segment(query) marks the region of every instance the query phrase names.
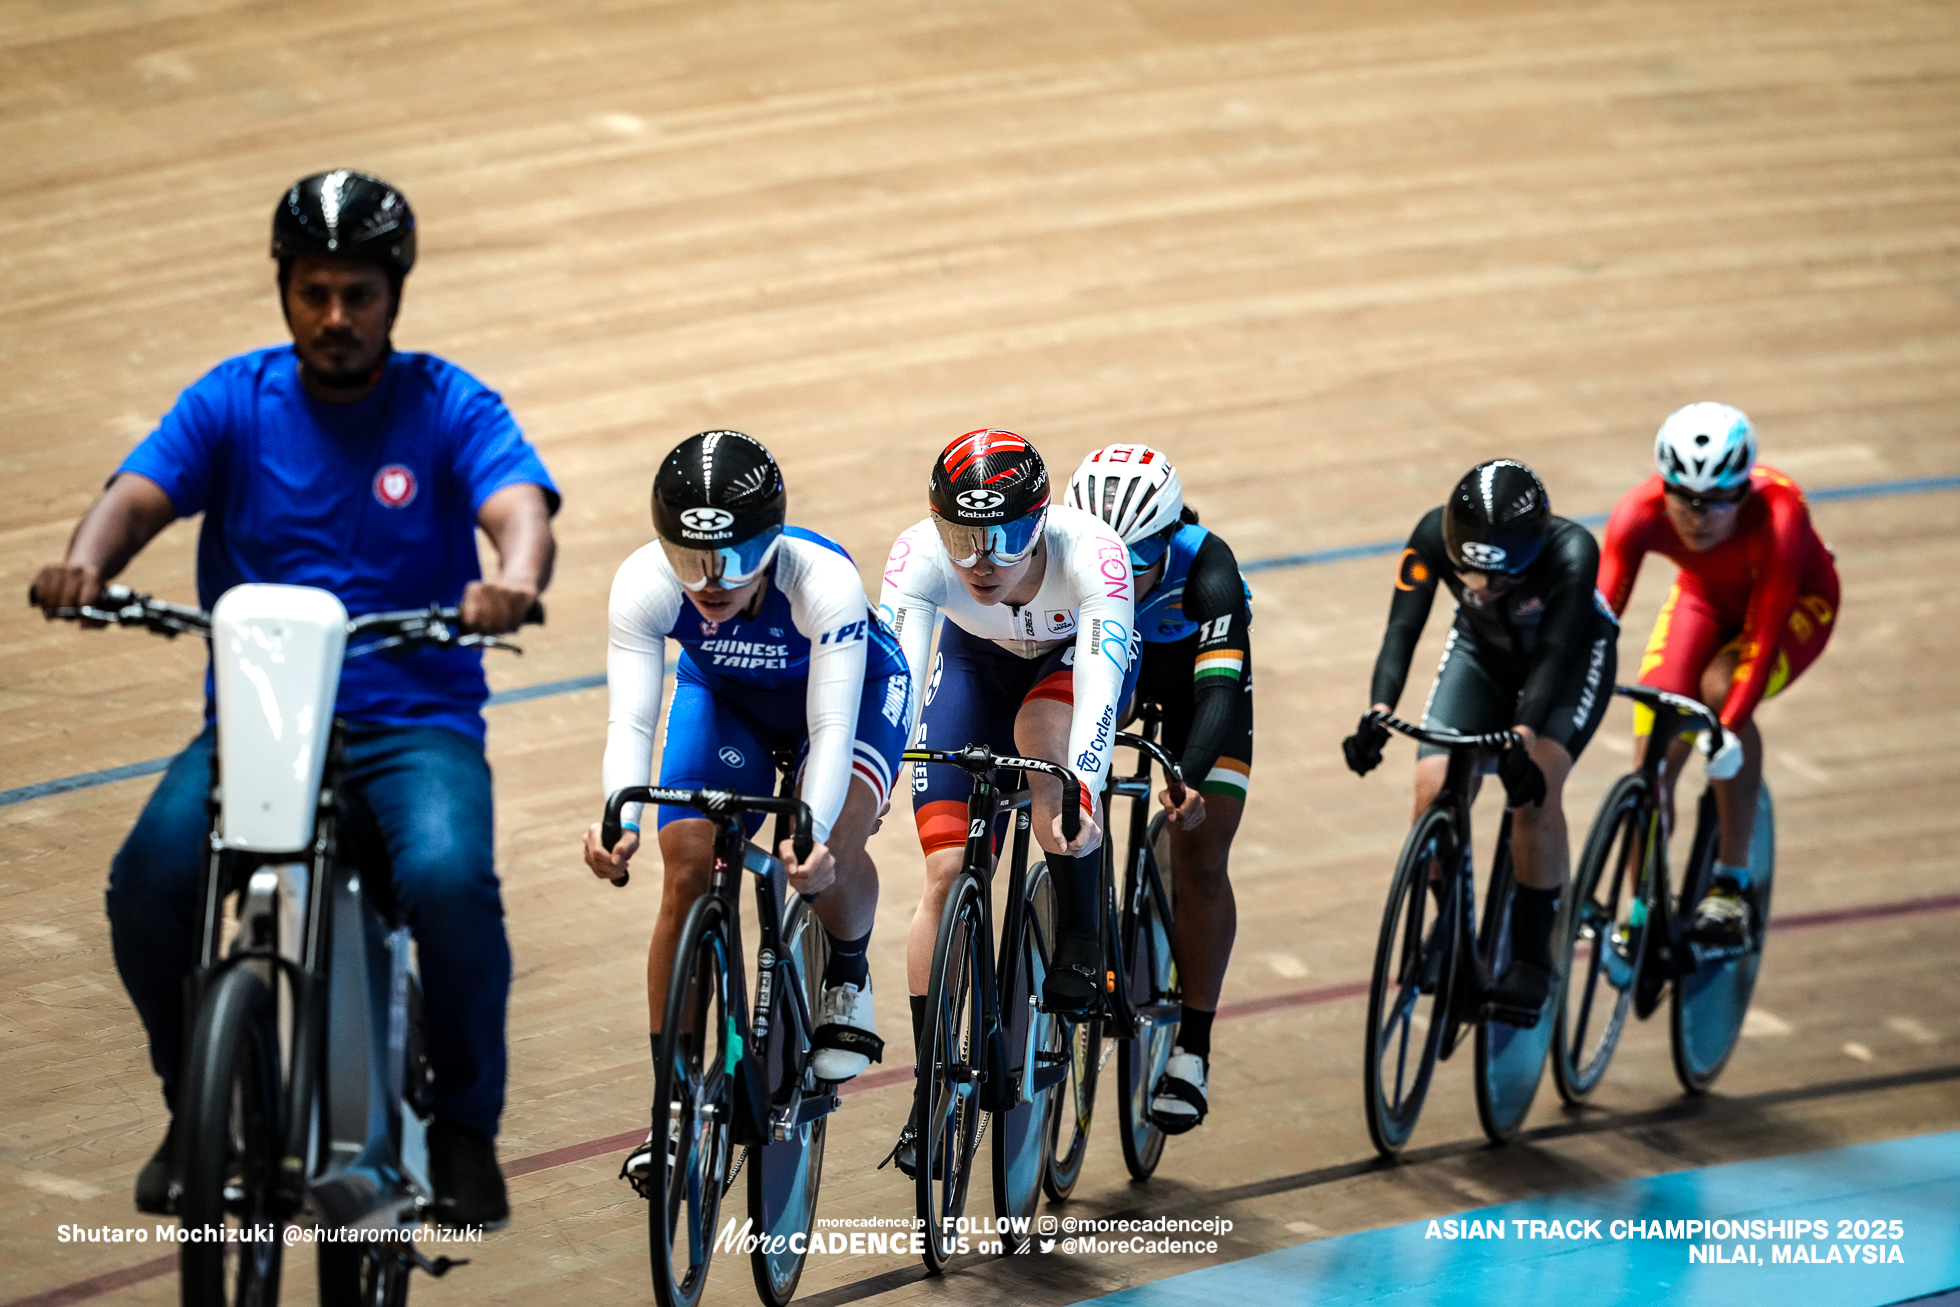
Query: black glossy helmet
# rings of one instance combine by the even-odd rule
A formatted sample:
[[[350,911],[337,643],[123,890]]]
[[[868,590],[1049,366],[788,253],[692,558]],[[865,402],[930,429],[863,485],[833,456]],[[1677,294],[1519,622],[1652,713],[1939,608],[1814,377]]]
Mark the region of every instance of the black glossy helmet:
[[[981,553],[989,554],[998,565],[1012,566],[1030,553],[1042,534],[1051,494],[1047,471],[1039,454],[1020,436],[997,428],[967,432],[947,446],[935,462],[929,482],[929,510],[950,557],[961,567],[975,566]]]
[[[767,449],[747,435],[729,429],[698,433],[679,444],[662,462],[652,486],[653,523],[676,574],[689,590],[699,590],[713,580],[729,588],[747,583],[769,565],[784,528],[786,495],[779,467]]]
[[[416,252],[415,217],[405,197],[390,184],[370,174],[337,170],[311,175],[295,183],[281,199],[272,218],[271,256],[283,264],[299,255],[322,255],[358,260],[379,265],[397,282],[413,268]]]
[[[1511,459],[1495,459],[1475,466],[1458,482],[1445,507],[1443,526],[1445,549],[1455,569],[1516,576],[1528,568],[1540,552],[1551,515],[1547,493],[1540,478],[1525,464]]]

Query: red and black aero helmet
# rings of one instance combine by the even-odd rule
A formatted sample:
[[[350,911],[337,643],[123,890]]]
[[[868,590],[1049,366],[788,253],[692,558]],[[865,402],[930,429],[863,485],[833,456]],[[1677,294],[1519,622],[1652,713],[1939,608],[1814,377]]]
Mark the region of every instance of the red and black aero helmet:
[[[309,175],[294,184],[283,196],[273,214],[271,256],[283,265],[299,255],[319,255],[352,259],[380,265],[395,280],[405,277],[414,265],[416,254],[415,216],[404,195],[386,181],[369,174],[343,169]]]
[[[997,428],[967,432],[947,446],[935,462],[928,487],[931,513],[950,558],[961,567],[975,566],[979,553],[989,554],[1000,566],[1016,564],[1031,551],[1041,535],[1050,499],[1048,473],[1040,455],[1020,436]]]

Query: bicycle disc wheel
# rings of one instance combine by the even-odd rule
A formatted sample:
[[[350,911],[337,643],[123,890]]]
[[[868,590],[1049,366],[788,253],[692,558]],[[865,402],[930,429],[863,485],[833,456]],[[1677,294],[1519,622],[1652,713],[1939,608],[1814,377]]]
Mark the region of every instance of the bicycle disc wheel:
[[[1173,907],[1174,881],[1166,816],[1159,812],[1148,828],[1145,869],[1131,868],[1132,885],[1126,886],[1122,927],[1129,1002],[1146,1022],[1134,1038],[1118,1042],[1122,1150],[1126,1166],[1134,1179],[1147,1180],[1159,1163],[1167,1135],[1150,1119],[1150,1100],[1175,1048],[1179,1026],[1178,982],[1166,909]],[[1165,900],[1161,903],[1151,887],[1150,866],[1156,869]]]
[[[1541,1080],[1556,1027],[1557,991],[1548,994],[1533,1025],[1526,1029],[1485,1017],[1476,1023],[1475,1058],[1476,1101],[1481,1125],[1488,1139],[1500,1145],[1515,1137],[1529,1111]],[[1493,878],[1490,907],[1498,927],[1489,947],[1492,974],[1501,975],[1511,958],[1515,945],[1511,937],[1511,912],[1517,886],[1508,864]]]
[[[784,1138],[774,1138],[748,1155],[748,1203],[755,1234],[764,1237],[750,1257],[752,1273],[759,1297],[770,1307],[784,1307],[791,1300],[807,1256],[807,1237],[812,1230],[822,1172],[828,1115],[792,1127]],[[807,1073],[807,1050],[792,1015],[796,998],[779,984],[771,1001],[769,1034],[763,1050],[765,1081],[773,1106],[799,1100],[802,1089],[815,1087]],[[806,901],[799,900],[783,925],[784,951],[789,958],[806,1010],[815,1021],[828,945],[823,931]],[[793,1251],[790,1239],[801,1233],[806,1251]]]
[[[1671,1044],[1677,1079],[1689,1093],[1705,1093],[1724,1069],[1742,1029],[1759,970],[1773,884],[1775,852],[1774,811],[1766,782],[1760,787],[1750,858],[1751,947],[1739,957],[1701,964],[1675,983],[1671,1015]],[[1711,882],[1720,829],[1712,789],[1703,791],[1682,907],[1683,919],[1688,919]]]
[[[1059,1109],[1058,1094],[1071,1029],[1058,1017],[1034,1012],[1031,1003],[1047,973],[1050,945],[1055,937],[1055,889],[1045,863],[1037,863],[1027,874],[1025,903],[1017,939],[1005,941],[999,965],[1002,988],[1000,1003],[1003,1043],[1017,1091],[1008,1110],[995,1113],[991,1127],[992,1173],[996,1214],[1006,1231],[1001,1240],[1004,1254],[1018,1252],[1041,1197],[1051,1132],[1049,1116]]]
[[[958,1237],[954,1224],[964,1211],[981,1125],[980,1091],[986,1056],[979,951],[991,945],[981,901],[982,885],[970,875],[959,876],[943,910],[928,988],[924,1044],[915,1096],[915,1119],[918,1127],[916,1189],[917,1212],[924,1226],[925,1264],[934,1274],[942,1270],[957,1250]]]
[[[184,1171],[180,1211],[184,1230],[230,1229],[223,1241],[183,1243],[180,1247],[182,1302],[188,1307],[268,1307],[277,1302],[283,1245],[283,1222],[272,1214],[282,1143],[281,1066],[273,992],[258,975],[242,966],[224,972],[206,994],[197,1014],[181,1099]]]
[[[410,1265],[400,1245],[325,1243],[319,1245],[317,1257],[317,1285],[321,1307],[404,1307],[408,1297]]]
[[[1647,946],[1650,907],[1644,882],[1646,828],[1652,811],[1645,780],[1636,773],[1623,776],[1610,790],[1595,817],[1559,916],[1558,958],[1563,979],[1558,999],[1552,1055],[1553,1080],[1563,1101],[1580,1104],[1599,1083],[1615,1051],[1631,1010]]]
[[[653,1285],[660,1307],[695,1307],[706,1285],[721,1203],[727,1187],[735,1099],[733,1073],[743,1055],[730,988],[731,934],[722,902],[705,897],[690,911],[671,970],[656,1067],[653,1118],[655,1137],[649,1176],[649,1253]]]
[[[1385,906],[1371,980],[1364,1050],[1364,1091],[1367,1122],[1371,1138],[1383,1157],[1396,1157],[1414,1129],[1446,1034],[1452,1025],[1450,1001],[1460,934],[1454,868],[1458,844],[1453,818],[1443,809],[1432,808],[1422,813],[1405,842]],[[1442,869],[1441,903],[1429,888],[1432,863]],[[1430,1000],[1427,1018],[1417,1011],[1426,995]]]

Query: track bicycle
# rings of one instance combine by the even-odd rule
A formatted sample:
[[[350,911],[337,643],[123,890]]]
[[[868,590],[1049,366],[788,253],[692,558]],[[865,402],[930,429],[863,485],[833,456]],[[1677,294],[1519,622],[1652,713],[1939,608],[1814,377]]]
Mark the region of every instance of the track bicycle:
[[[1152,1119],[1149,1106],[1175,1046],[1182,1004],[1171,938],[1175,891],[1165,813],[1152,811],[1152,762],[1162,766],[1173,803],[1182,804],[1185,794],[1181,769],[1157,741],[1162,709],[1149,703],[1139,706],[1140,732],[1118,732],[1114,745],[1137,750],[1137,769],[1127,777],[1111,773],[1103,810],[1113,815],[1101,858],[1102,931],[1107,973],[1104,991],[1093,1013],[1069,1025],[1068,1047],[1072,1050],[1070,1085],[1053,1114],[1043,1188],[1054,1202],[1070,1197],[1083,1165],[1105,1035],[1113,1037],[1118,1066],[1120,1140],[1126,1166],[1136,1180],[1149,1179],[1161,1157],[1166,1134]],[[1118,898],[1113,800],[1131,799],[1127,842]],[[1063,1127],[1073,1127],[1064,1147]],[[1073,1123],[1065,1106],[1073,1101]]]
[[[992,1165],[996,1215],[1002,1226],[1001,1252],[1012,1253],[1024,1246],[1047,1168],[1056,1091],[1070,1076],[1076,1059],[1062,1022],[1041,1009],[1039,998],[1056,938],[1056,894],[1045,861],[1027,866],[1032,813],[1026,788],[1004,793],[995,780],[1000,768],[1051,775],[1063,782],[1062,826],[1065,838],[1073,840],[1080,828],[1081,783],[1066,768],[1043,761],[995,754],[976,743],[958,751],[906,750],[901,761],[960,767],[972,778],[964,859],[949,888],[935,941],[911,1121],[916,1136],[915,1193],[927,1268],[937,1274],[965,1245],[956,1227],[963,1214],[978,1148],[990,1119],[993,1127]],[[1013,831],[1005,916],[996,957],[992,896],[997,820],[1011,814]]]
[[[1509,729],[1475,736],[1414,726],[1387,713],[1371,712],[1363,719],[1449,751],[1446,781],[1433,802],[1420,814],[1405,841],[1385,906],[1371,980],[1364,1053],[1364,1090],[1369,1135],[1384,1158],[1398,1155],[1415,1127],[1437,1063],[1451,1056],[1467,1023],[1476,1027],[1476,1098],[1480,1123],[1491,1142],[1504,1143],[1517,1133],[1537,1092],[1553,1029],[1554,993],[1536,1013],[1494,1007],[1490,992],[1511,959],[1510,910],[1515,885],[1511,861],[1511,814],[1507,809],[1501,821],[1480,925],[1476,915],[1471,808],[1483,764],[1495,753],[1523,746],[1520,737]]]
[[[345,726],[331,716],[344,659],[412,646],[520,649],[500,637],[464,632],[457,608],[372,613],[350,621],[336,596],[311,587],[247,584],[228,590],[209,613],[109,585],[94,605],[56,610],[58,617],[206,638],[225,655],[213,659],[219,731],[209,801],[210,833],[201,886],[198,957],[189,982],[187,1035],[170,1200],[186,1231],[226,1230],[226,1238],[180,1243],[181,1301],[188,1307],[277,1303],[285,1225],[308,1219],[344,1238],[318,1244],[318,1296],[327,1306],[401,1307],[416,1268],[439,1277],[463,1261],[423,1255],[405,1235],[427,1215],[432,1202],[427,1145],[430,1075],[422,1039],[421,989],[382,850],[361,833],[342,796]],[[226,945],[225,900],[234,895],[237,930]],[[535,604],[525,621],[543,621]]]
[[[693,808],[716,825],[710,883],[687,915],[672,964],[656,1058],[650,1173],[634,1186],[649,1202],[649,1256],[655,1297],[662,1307],[695,1307],[706,1287],[723,1199],[747,1164],[751,1272],[758,1294],[771,1307],[789,1303],[805,1263],[821,1179],[827,1116],[841,1104],[836,1084],[815,1078],[814,1020],[828,945],[809,895],[788,891],[785,865],[748,842],[742,818],[749,813],[776,814],[779,841],[785,820],[794,820],[793,850],[799,862],[808,858],[814,841],[809,807],[788,793],[794,760],[778,755],[786,792],[774,796],[640,786],[623,788],[609,797],[600,836],[609,851],[621,837],[621,810],[628,802]],[[754,1004],[748,1004],[740,928],[740,875],[753,874],[759,931]]]
[[[1560,921],[1561,984],[1552,1063],[1555,1083],[1566,1103],[1582,1103],[1602,1079],[1630,1012],[1644,1020],[1657,1007],[1662,990],[1672,984],[1670,1027],[1673,1066],[1680,1083],[1691,1093],[1705,1092],[1724,1068],[1740,1033],[1760,965],[1774,876],[1774,811],[1766,782],[1760,787],[1750,860],[1749,922],[1737,944],[1711,947],[1688,937],[1694,907],[1711,886],[1721,827],[1712,788],[1703,790],[1677,900],[1672,897],[1669,849],[1673,814],[1660,800],[1669,744],[1689,731],[1711,731],[1718,748],[1724,731],[1715,711],[1692,698],[1638,685],[1616,687],[1616,693],[1651,708],[1656,718],[1642,762],[1611,787],[1590,829]]]

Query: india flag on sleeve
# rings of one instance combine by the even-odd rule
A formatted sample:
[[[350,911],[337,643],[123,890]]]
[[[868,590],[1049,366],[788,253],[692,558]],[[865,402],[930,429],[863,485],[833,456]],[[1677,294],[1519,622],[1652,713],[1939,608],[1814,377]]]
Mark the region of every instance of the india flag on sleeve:
[[[1249,787],[1249,764],[1238,760],[1221,757],[1199,785],[1200,792],[1233,796],[1243,801],[1246,797]]]
[[[1236,681],[1242,674],[1244,659],[1240,652],[1230,649],[1222,649],[1198,654],[1195,662],[1194,679],[1200,682],[1213,677],[1225,677]]]

